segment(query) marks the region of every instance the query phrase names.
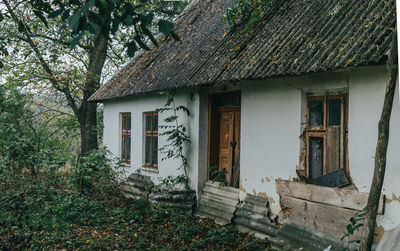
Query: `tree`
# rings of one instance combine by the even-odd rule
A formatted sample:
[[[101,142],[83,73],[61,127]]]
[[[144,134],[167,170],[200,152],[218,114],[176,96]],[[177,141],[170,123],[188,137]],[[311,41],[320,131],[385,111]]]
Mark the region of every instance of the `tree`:
[[[389,140],[389,128],[392,109],[396,85],[396,80],[398,72],[398,62],[397,39],[397,31],[394,30],[388,59],[386,64],[387,72],[386,88],[383,107],[378,127],[378,138],[375,156],[375,164],[373,177],[369,195],[361,243],[360,244],[360,251],[365,251],[370,250],[373,239],[377,212],[385,174],[387,149]]]
[[[100,86],[106,65],[114,63],[117,68],[128,59],[121,56],[121,51],[126,51],[131,58],[139,48],[148,49],[148,41],[152,41],[154,45],[158,44],[154,36],[156,32],[154,28],[157,23],[159,32],[178,38],[173,32],[173,23],[167,20],[172,18],[184,8],[186,2],[177,1],[119,0],[65,0],[24,0],[17,2],[6,0],[2,0],[5,12],[1,15],[4,35],[0,35],[0,41],[17,46],[21,46],[23,56],[30,61],[31,69],[37,68],[35,72],[39,72],[36,77],[56,91],[63,94],[79,123],[81,140],[81,155],[86,155],[93,149],[98,148],[97,137],[97,104],[87,101]],[[7,56],[7,45],[3,49],[3,56]]]

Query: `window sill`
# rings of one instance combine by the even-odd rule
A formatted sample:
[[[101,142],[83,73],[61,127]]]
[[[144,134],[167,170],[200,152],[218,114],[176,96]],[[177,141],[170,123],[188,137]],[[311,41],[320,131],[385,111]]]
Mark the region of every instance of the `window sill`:
[[[159,170],[157,168],[145,166],[142,166],[141,170],[145,172],[155,173],[158,174],[159,172]]]

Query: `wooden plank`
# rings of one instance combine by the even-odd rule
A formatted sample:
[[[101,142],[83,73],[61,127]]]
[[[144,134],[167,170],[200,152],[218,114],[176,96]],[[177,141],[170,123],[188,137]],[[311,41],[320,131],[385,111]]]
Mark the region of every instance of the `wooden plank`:
[[[327,234],[339,240],[343,235],[347,233],[347,225],[350,224],[350,218],[354,216],[357,211],[324,204],[317,203],[285,196],[281,196],[280,203],[283,210],[280,212],[280,219],[287,221]],[[360,239],[361,231],[359,228],[354,234],[351,239]]]
[[[341,154],[340,143],[340,134],[341,128],[337,127],[328,127],[327,130],[326,159],[326,173],[324,174],[328,174],[337,170],[340,168],[340,159]]]
[[[360,211],[367,205],[368,197],[368,193],[363,193],[355,190],[351,190],[336,188],[332,188],[313,185],[299,182],[280,180],[276,180],[276,188],[278,194],[302,199],[331,205],[342,208],[346,208]],[[378,214],[384,214],[384,206],[385,198],[382,194],[380,201],[378,210]]]

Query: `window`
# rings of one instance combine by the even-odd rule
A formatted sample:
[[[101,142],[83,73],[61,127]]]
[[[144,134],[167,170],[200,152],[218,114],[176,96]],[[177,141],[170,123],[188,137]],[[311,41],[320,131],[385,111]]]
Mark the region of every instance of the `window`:
[[[348,174],[347,153],[347,122],[348,112],[347,105],[348,95],[326,95],[324,96],[309,96],[307,99],[307,115],[306,138],[306,154],[307,177],[312,180],[333,172],[339,169],[344,169]]]
[[[157,168],[158,158],[158,113],[150,112],[152,113],[145,113],[145,138],[144,136],[145,144],[145,161],[144,166],[152,168]]]
[[[131,151],[131,113],[122,113],[121,116],[121,160],[126,163],[130,163]]]

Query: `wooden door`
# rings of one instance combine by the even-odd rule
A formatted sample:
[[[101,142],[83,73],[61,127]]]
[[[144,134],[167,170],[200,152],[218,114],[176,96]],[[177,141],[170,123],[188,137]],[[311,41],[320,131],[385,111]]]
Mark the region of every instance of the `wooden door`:
[[[219,162],[219,170],[223,170],[227,171],[226,178],[229,185],[231,182],[233,167],[239,168],[238,164],[240,144],[240,107],[219,107],[220,115],[220,127]]]

